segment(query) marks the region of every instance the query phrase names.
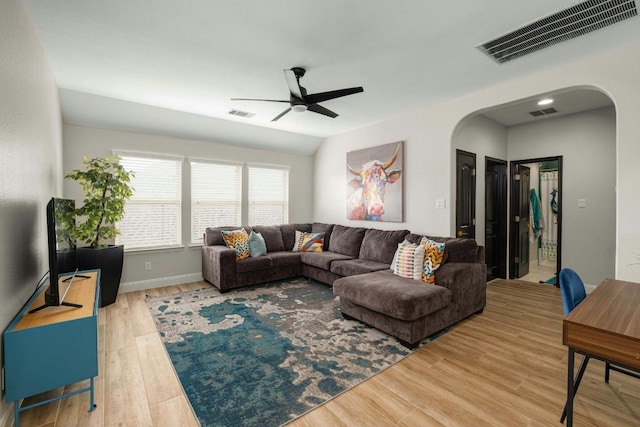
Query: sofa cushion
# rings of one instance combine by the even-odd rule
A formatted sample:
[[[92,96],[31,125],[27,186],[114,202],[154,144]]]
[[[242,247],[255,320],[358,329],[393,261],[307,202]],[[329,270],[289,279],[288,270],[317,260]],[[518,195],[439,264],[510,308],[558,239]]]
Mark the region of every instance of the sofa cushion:
[[[284,251],[284,244],[282,234],[279,226],[255,226],[253,228],[255,232],[259,232],[265,240],[266,245],[268,254],[270,252]]]
[[[236,263],[236,271],[239,273],[244,273],[252,271],[268,269],[273,266],[271,259],[264,256],[259,257],[252,257],[241,260]]]
[[[316,233],[324,232],[325,236],[323,248],[323,251],[329,251],[329,247],[331,235],[332,231],[334,227],[334,224],[329,224],[314,222],[312,225],[311,232]]]
[[[479,247],[476,240],[468,238],[452,238],[446,239],[427,236],[428,238],[437,242],[442,242],[444,239],[445,247],[445,260],[448,262],[457,262],[472,263],[477,262],[478,258]]]
[[[295,231],[297,230],[303,232],[311,232],[311,224],[307,223],[302,223],[298,224],[284,224],[280,226],[284,246],[284,250],[292,250],[294,245],[295,237]]]
[[[274,267],[287,266],[292,265],[296,265],[301,263],[301,257],[299,252],[279,251],[281,252],[272,252],[267,254],[267,257],[270,258]]]
[[[329,251],[351,256],[354,258],[358,257],[359,255],[361,245],[366,229],[364,228],[349,227],[340,225],[335,225],[331,233],[331,237],[329,245]]]
[[[445,243],[445,253],[443,263],[448,262],[458,262],[471,263],[478,262],[481,250],[476,241],[476,240],[468,238],[459,238],[432,236],[425,236],[429,239],[436,242],[441,242]],[[419,243],[423,236],[417,234],[411,233],[405,238],[412,243]]]
[[[401,320],[412,321],[421,318],[446,307],[451,303],[451,291],[444,287],[428,285],[422,282],[404,278],[395,275],[389,270],[384,270],[371,273],[340,278],[333,283],[333,290],[334,294],[351,302],[369,309]]]
[[[409,232],[408,230],[387,231],[374,229],[366,229],[359,253],[359,259],[368,260],[387,264],[391,264],[399,243],[401,243]]]
[[[301,257],[302,263],[329,271],[331,266],[332,262],[338,260],[344,260],[353,259],[353,257],[328,251],[324,252],[304,252],[300,253]]]
[[[221,230],[229,231],[234,230],[240,228],[237,226],[222,226],[220,227],[209,227],[205,229],[204,245],[208,246],[219,245],[226,245],[222,236]],[[244,228],[249,234],[252,230],[253,228],[245,226]]]
[[[373,272],[381,270],[385,270],[389,268],[388,264],[368,260],[356,259],[352,259],[350,260],[336,260],[331,263],[330,271],[341,276],[348,276]]]

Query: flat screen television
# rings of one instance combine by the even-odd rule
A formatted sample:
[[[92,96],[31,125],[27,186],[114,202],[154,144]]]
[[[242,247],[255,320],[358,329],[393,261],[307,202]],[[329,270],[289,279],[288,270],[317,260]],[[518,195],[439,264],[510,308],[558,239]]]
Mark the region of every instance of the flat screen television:
[[[71,230],[75,225],[75,201],[70,199],[54,198],[48,202],[46,209],[49,275],[49,286],[44,295],[44,304],[30,311],[35,312],[47,307],[64,305],[74,307],[80,307],[80,305],[71,303],[64,300],[75,278],[80,277],[76,274],[78,269],[77,260],[76,242],[71,238]]]

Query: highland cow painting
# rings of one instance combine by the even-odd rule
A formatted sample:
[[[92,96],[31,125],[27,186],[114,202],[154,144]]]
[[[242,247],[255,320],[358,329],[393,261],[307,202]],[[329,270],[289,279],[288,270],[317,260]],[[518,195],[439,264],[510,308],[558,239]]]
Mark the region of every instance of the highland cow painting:
[[[403,216],[403,142],[401,141],[346,153],[347,155],[347,218],[353,220],[360,220],[394,222],[403,222]]]

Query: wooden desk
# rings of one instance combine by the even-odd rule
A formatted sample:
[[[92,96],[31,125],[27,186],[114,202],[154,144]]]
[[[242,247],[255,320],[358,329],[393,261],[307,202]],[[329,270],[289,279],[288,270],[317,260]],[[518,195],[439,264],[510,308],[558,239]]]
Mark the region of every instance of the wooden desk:
[[[44,302],[44,292],[48,284],[42,286],[25,305],[4,333],[5,391],[5,401],[14,403],[14,426],[19,427],[19,413],[27,409],[84,392],[90,392],[89,412],[94,409],[94,377],[98,375],[98,358],[97,319],[100,283],[100,273],[97,269],[80,273],[89,277],[88,279],[78,278],[74,279],[66,297],[66,301],[82,304],[81,308],[63,306],[47,307],[39,311],[28,313],[31,309],[41,306]],[[19,404],[21,399],[77,382],[88,378],[90,382],[88,387],[66,393],[60,396],[20,408]]]
[[[634,371],[640,371],[640,284],[612,279],[606,279],[581,303],[563,320],[563,343],[568,349],[567,406],[567,427],[572,426],[573,416],[573,398],[586,364],[574,379],[574,358],[575,352],[621,366]]]

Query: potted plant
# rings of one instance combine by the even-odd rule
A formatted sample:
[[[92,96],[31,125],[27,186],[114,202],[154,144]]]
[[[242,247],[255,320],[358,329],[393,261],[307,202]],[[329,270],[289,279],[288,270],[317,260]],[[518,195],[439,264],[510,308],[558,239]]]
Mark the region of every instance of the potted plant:
[[[133,190],[129,184],[133,173],[124,169],[118,156],[90,158],[83,158],[84,170],[75,169],[66,174],[65,178],[78,182],[85,193],[82,206],[76,208],[76,226],[73,232],[73,237],[79,242],[86,244],[86,248],[78,245],[78,268],[83,270],[100,268],[101,272],[101,307],[115,302],[121,278],[124,255],[124,246],[112,244],[113,240],[119,233],[115,223],[123,218],[125,201],[131,197]]]

